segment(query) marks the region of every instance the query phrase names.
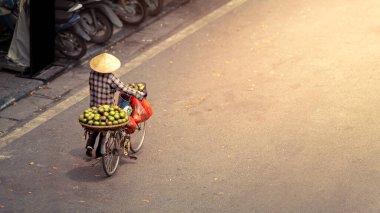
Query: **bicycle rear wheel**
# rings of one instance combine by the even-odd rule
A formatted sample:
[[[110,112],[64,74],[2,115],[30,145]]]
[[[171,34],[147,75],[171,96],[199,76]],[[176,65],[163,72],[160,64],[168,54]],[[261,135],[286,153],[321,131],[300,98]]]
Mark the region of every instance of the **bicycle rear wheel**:
[[[105,151],[104,155],[102,159],[103,168],[107,176],[112,176],[116,171],[118,167],[119,161],[120,160],[119,151],[118,146],[119,148],[118,142],[116,136],[112,133],[107,133],[106,138],[105,147]]]
[[[133,153],[137,153],[141,148],[143,144],[145,138],[146,130],[145,131],[146,126],[146,122],[143,122],[138,124],[138,127],[133,134],[130,135],[130,142],[131,146],[130,148]]]

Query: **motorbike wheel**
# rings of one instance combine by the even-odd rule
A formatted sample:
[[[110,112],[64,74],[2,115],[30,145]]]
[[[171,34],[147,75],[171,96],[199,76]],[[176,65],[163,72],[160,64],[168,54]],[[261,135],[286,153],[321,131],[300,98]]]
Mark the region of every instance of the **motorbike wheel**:
[[[92,42],[99,44],[107,42],[112,37],[113,33],[113,26],[110,20],[104,15],[100,12],[96,10],[94,11],[95,13],[96,23],[91,15],[91,14],[90,10],[87,10],[80,14],[82,20],[86,23],[84,23],[86,27],[82,27],[85,31],[90,37]]]
[[[131,25],[138,25],[142,23],[145,19],[146,18],[147,8],[146,9],[145,3],[140,0],[120,0],[119,2],[125,13],[124,15],[120,15],[120,19],[124,22]]]
[[[55,42],[56,47],[60,53],[64,55],[66,57],[72,59],[79,59],[84,56],[87,50],[87,47],[84,39],[80,37],[73,32],[69,30],[65,30],[60,32],[59,31],[56,35]]]
[[[146,2],[148,6],[148,15],[152,16],[156,16],[162,11],[163,5],[163,0],[146,0]]]

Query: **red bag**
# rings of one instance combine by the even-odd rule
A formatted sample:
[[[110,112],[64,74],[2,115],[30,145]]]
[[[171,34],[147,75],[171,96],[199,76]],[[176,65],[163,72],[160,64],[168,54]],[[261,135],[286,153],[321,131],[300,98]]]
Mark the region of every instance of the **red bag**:
[[[129,117],[129,119],[126,125],[126,126],[125,130],[127,134],[131,134],[134,133],[137,128],[138,128],[136,123],[134,119],[131,117]]]
[[[148,115],[148,117],[151,117],[153,115],[153,111],[151,106],[149,102],[148,102],[146,98],[144,98],[141,102],[142,105],[146,111]]]
[[[131,102],[132,108],[133,110],[131,115],[137,124],[138,123],[143,122],[149,119],[149,118],[152,114],[152,111],[149,103],[146,101],[145,105],[150,107],[147,107],[148,111],[145,109],[142,103],[136,97],[132,96],[131,98]],[[150,113],[147,112],[150,111]]]

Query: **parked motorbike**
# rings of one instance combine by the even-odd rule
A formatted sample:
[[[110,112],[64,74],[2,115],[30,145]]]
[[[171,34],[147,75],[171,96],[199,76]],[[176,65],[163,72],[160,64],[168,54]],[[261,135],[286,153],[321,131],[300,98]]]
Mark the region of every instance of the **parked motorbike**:
[[[162,10],[163,6],[163,0],[145,0],[146,5],[147,3],[148,9],[147,7],[148,11],[148,15],[155,16],[159,14]]]
[[[56,50],[57,50],[66,57],[72,59],[78,59],[84,56],[87,50],[87,48],[85,40],[73,31],[73,26],[79,23],[80,17],[78,13],[79,8],[75,10],[73,9],[69,10],[70,12],[63,10],[55,10],[56,32],[55,40]]]
[[[101,0],[81,0],[80,3],[83,4],[83,8],[80,12],[81,20],[80,24],[84,31],[88,34],[91,39],[91,42],[97,43],[99,44],[107,42],[111,38],[113,34],[113,26],[120,28],[124,25],[119,18],[109,6],[107,3]]]
[[[112,8],[122,21],[127,24],[134,25],[138,25],[142,23],[145,19],[147,14],[147,6],[148,6],[144,0],[109,0],[113,3]]]
[[[79,3],[76,3],[72,1],[66,0],[55,0],[55,9],[58,10],[63,10],[68,12],[72,12],[77,11],[83,7],[83,5]],[[86,41],[90,41],[91,40],[90,36],[86,33],[80,25],[81,24],[74,24],[72,27],[73,31],[81,37]],[[81,22],[81,19],[80,20]]]

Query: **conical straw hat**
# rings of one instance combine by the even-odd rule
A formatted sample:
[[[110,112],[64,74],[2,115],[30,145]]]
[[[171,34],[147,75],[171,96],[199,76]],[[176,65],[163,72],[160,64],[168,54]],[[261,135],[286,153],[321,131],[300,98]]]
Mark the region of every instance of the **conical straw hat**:
[[[102,73],[111,73],[120,68],[121,64],[120,60],[114,56],[110,54],[107,53],[103,53],[91,59],[90,64],[91,69],[97,72]]]

